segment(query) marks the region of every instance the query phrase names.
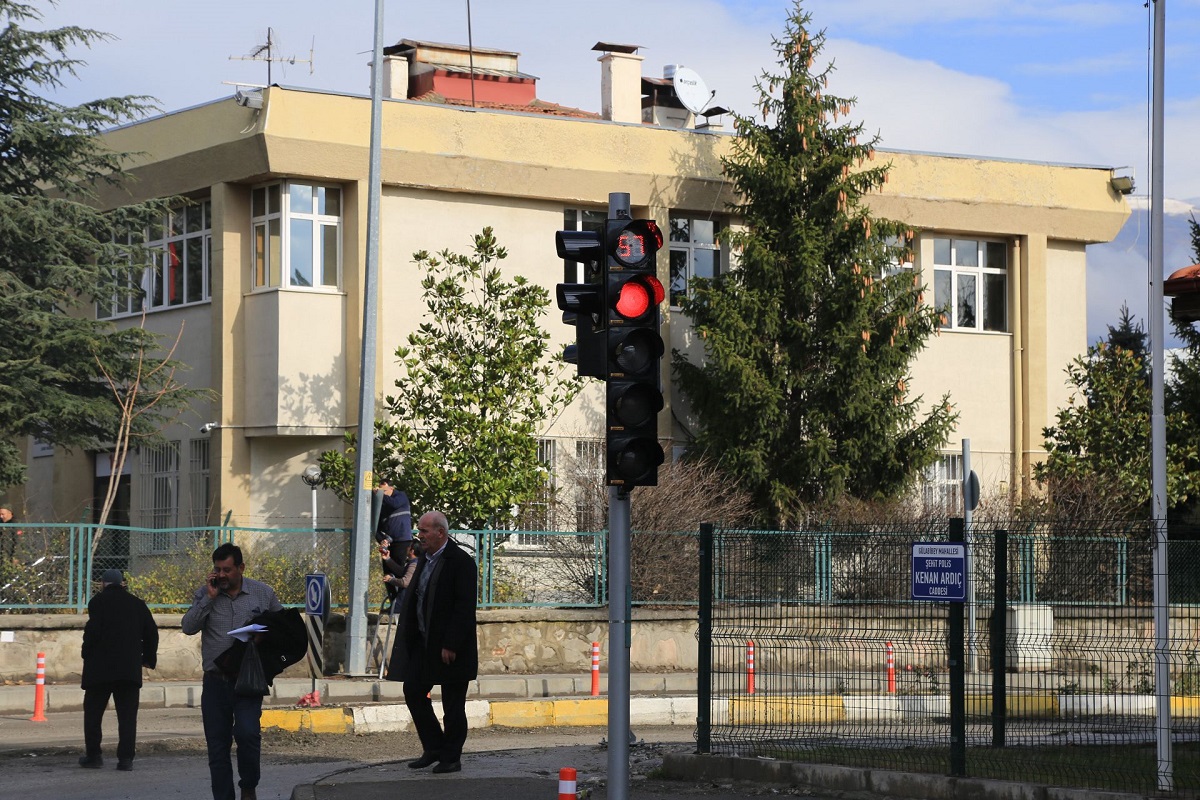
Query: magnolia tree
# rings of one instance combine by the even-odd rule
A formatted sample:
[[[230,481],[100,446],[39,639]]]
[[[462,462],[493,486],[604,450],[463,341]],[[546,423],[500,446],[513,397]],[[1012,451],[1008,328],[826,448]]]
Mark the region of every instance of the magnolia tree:
[[[455,528],[509,528],[518,507],[532,500],[547,482],[547,473],[537,454],[537,434],[576,395],[578,380],[565,376],[566,364],[548,355],[548,335],[540,323],[550,301],[547,290],[520,277],[504,280],[498,264],[508,256],[488,227],[474,237],[472,251],[466,255],[444,250],[435,255],[423,251],[414,254],[414,262],[425,273],[421,283],[426,311],[419,326],[395,352],[403,372],[384,404],[385,418],[375,423],[374,467],[377,474],[393,477],[409,496],[415,512],[431,509],[443,511]],[[354,492],[355,435],[347,435],[344,452],[326,451],[320,459],[324,484],[346,500]]]

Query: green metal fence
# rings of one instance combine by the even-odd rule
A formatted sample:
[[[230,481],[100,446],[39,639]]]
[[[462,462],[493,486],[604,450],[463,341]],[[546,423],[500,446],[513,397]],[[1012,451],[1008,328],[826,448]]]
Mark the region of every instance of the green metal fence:
[[[1156,710],[1161,700],[1170,704],[1176,788],[1190,793],[1200,788],[1200,539],[1176,528],[1167,548],[1171,579],[1168,646],[1169,686],[1155,686],[1152,526],[1095,522],[1032,524],[1024,521],[976,525],[966,540],[976,602],[956,604],[913,599],[913,542],[952,542],[954,534],[945,523],[877,526],[853,531],[747,531],[718,529],[701,542],[700,664],[698,745],[702,751],[1137,792],[1156,789]]]

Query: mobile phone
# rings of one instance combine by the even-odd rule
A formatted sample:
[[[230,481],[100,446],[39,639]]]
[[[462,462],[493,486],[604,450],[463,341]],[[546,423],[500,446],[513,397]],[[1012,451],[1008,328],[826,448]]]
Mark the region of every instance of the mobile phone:
[[[209,585],[215,588],[217,587],[217,579],[212,577],[209,581]]]

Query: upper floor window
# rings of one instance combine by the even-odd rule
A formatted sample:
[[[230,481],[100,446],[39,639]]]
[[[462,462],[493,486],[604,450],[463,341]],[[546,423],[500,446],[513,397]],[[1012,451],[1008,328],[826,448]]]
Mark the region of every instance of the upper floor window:
[[[934,302],[942,314],[944,328],[963,330],[1007,331],[1007,290],[1008,248],[1004,242],[968,239],[933,238]]]
[[[205,201],[170,211],[141,234],[132,234],[119,241],[136,251],[138,245],[144,245],[144,254],[131,256],[145,261],[139,286],[115,287],[111,299],[97,302],[97,316],[103,318],[116,317],[206,301],[211,299],[211,202]]]
[[[672,215],[669,220],[670,236],[669,252],[670,260],[670,306],[678,307],[691,291],[692,281],[697,278],[712,279],[722,274],[720,244],[716,236],[723,224],[711,219],[700,219]]]
[[[251,199],[252,229],[252,288],[284,287],[336,289],[340,284],[340,222],[342,198],[341,188],[291,181],[254,188]]]

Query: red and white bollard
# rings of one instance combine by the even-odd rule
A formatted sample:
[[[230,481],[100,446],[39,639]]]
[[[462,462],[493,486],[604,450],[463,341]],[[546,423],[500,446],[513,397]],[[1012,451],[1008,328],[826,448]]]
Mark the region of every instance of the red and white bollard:
[[[591,654],[591,696],[599,696],[600,692],[600,642],[593,642]]]
[[[34,722],[47,722],[45,715],[45,653],[40,651],[37,655],[36,679],[34,709],[33,715],[30,720]]]
[[[577,772],[575,768],[565,767],[560,769],[559,778],[559,791],[558,796],[559,800],[577,800]]]
[[[755,694],[755,647],[753,641],[748,641],[746,653],[747,685],[747,694]]]
[[[887,686],[887,692],[893,694],[896,692],[896,684],[894,658],[894,650],[891,642],[886,642],[886,664]]]

